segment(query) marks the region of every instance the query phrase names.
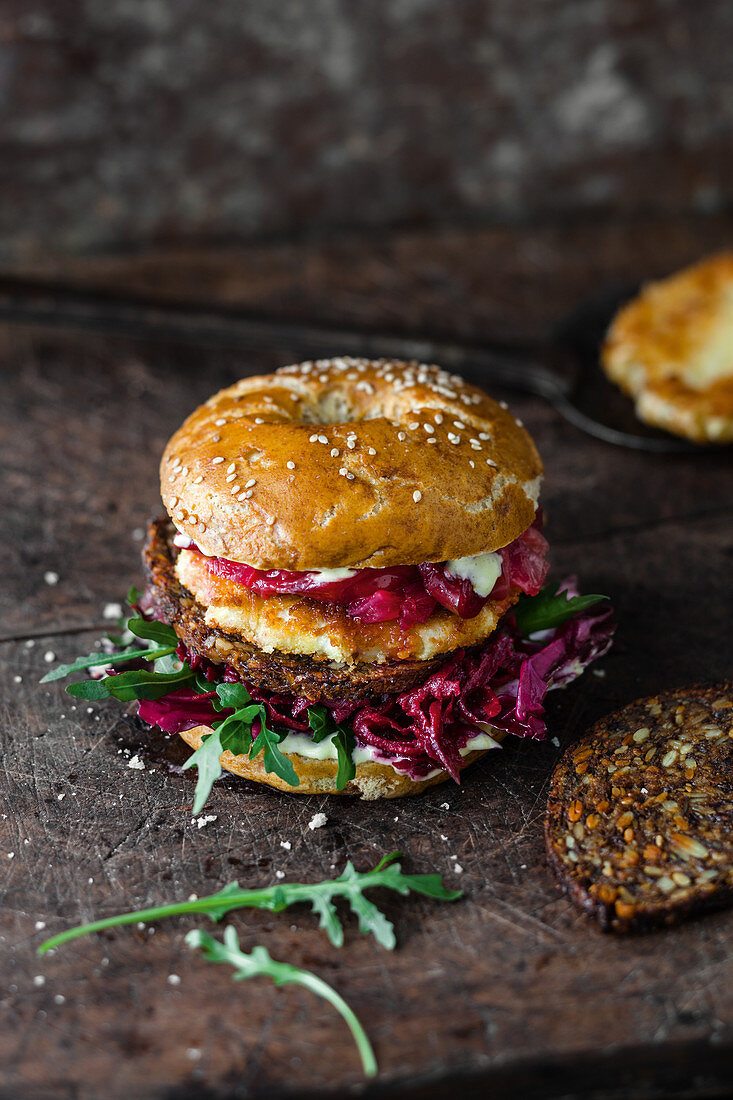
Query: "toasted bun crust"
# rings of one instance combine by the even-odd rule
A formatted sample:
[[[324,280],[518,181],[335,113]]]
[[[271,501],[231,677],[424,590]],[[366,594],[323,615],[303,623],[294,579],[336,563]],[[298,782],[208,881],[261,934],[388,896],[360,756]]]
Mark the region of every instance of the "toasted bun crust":
[[[641,294],[618,313],[610,328],[602,353],[602,365],[610,378],[635,399],[637,415],[646,422],[701,443],[733,441],[733,252],[712,257],[671,277],[645,287]]]
[[[498,549],[514,540],[533,522],[543,467],[531,438],[510,413],[478,389],[435,367],[386,360],[374,361],[344,358],[286,367],[273,375],[250,377],[218,393],[193,413],[169,442],[161,462],[161,493],[174,523],[208,555],[224,557],[263,569],[363,568],[446,560]]]
[[[359,795],[364,800],[402,797],[418,793],[451,777],[444,771],[423,781],[415,781],[398,773],[389,765],[370,762],[357,764],[355,777],[344,790],[338,791],[335,785],[337,769],[337,761],[306,758],[298,754],[286,754],[292,762],[300,781],[299,787],[292,787],[273,773],[266,773],[261,755],[253,760],[241,755],[235,756],[227,750],[220,757],[222,768],[236,775],[284,791],[297,794]],[[212,732],[208,726],[202,725],[179,734],[194,750],[200,747],[203,736]],[[473,751],[464,758],[464,767],[469,765],[491,749]],[[492,734],[496,740],[502,740],[501,733]]]

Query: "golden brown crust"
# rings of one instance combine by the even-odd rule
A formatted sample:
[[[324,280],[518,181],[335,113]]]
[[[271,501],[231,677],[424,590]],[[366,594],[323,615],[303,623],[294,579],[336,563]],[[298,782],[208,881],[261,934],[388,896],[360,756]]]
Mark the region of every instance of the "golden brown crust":
[[[637,413],[644,421],[700,443],[733,442],[733,253],[724,253],[705,260],[666,279],[646,286],[640,295],[620,310],[610,327],[602,353],[602,363],[607,375],[635,400]]]
[[[312,759],[296,754],[286,754],[291,761],[300,780],[298,788],[291,786],[275,774],[266,772],[261,755],[253,760],[241,755],[236,756],[226,751],[219,757],[222,767],[235,775],[294,794],[358,795],[365,800],[388,799],[417,794],[450,778],[447,772],[443,771],[427,779],[416,781],[397,773],[390,765],[368,762],[357,764],[355,777],[344,790],[338,791],[335,784],[337,769],[337,761]],[[212,733],[208,726],[197,726],[179,734],[193,749],[199,749],[204,735]],[[465,768],[490,750],[477,750],[464,757]],[[497,740],[501,740],[501,733],[492,734]]]
[[[161,464],[161,491],[166,508],[179,529],[195,541],[207,555],[225,557],[263,569],[362,568],[445,560],[500,548],[517,538],[534,520],[542,465],[532,440],[512,415],[480,390],[434,367],[390,361],[338,359],[285,368],[273,375],[248,378],[219,393],[192,414],[167,445]]]

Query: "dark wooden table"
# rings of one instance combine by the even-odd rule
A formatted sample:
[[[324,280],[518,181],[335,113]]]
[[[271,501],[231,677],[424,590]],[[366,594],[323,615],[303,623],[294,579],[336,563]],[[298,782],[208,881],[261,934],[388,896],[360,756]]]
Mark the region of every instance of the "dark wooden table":
[[[312,968],[336,986],[366,1023],[381,1066],[369,1095],[440,1096],[647,1098],[729,1095],[733,1090],[733,912],[640,938],[604,938],[559,895],[544,859],[540,828],[549,774],[560,753],[595,717],[637,696],[671,685],[730,676],[731,468],[724,451],[662,457],[616,449],[579,433],[539,400],[513,396],[512,405],[534,434],[548,468],[544,494],[554,576],[577,571],[586,589],[611,594],[619,619],[618,644],[597,670],[550,701],[548,743],[513,743],[470,772],[461,788],[445,785],[415,800],[378,804],[284,796],[226,777],[216,785],[204,828],[191,823],[192,776],[181,773],[184,745],[144,728],[118,704],[75,705],[57,685],[38,687],[50,652],[63,661],[90,649],[104,624],[102,610],[138,579],[141,529],[158,506],[157,463],[166,439],[188,411],[221,385],[299,357],[288,333],[257,350],[141,336],[28,323],[28,287],[5,279],[5,313],[17,317],[1,326],[4,545],[0,661],[3,707],[0,834],[0,1095],[9,1098],[209,1098],[290,1095],[335,1096],[363,1088],[357,1056],[343,1024],[327,1006],[294,989],[276,991],[265,981],[240,985],[184,948],[185,920],[82,940],[41,961],[33,951],[44,936],[82,919],[214,890],[233,878],[252,885],[329,876],[350,858],[362,869],[397,847],[413,871],[437,870],[467,894],[457,905],[382,898],[397,928],[399,947],[389,954],[349,924],[344,949],[332,949],[308,912],[234,915],[244,947],[264,942],[273,956]],[[519,345],[545,338],[583,296],[663,271],[732,239],[733,223],[720,218],[690,222],[392,236],[388,239],[97,260],[23,273],[88,290],[265,313],[276,322],[295,319]],[[329,823],[313,832],[306,823],[322,809]],[[128,767],[138,753],[145,770]]]

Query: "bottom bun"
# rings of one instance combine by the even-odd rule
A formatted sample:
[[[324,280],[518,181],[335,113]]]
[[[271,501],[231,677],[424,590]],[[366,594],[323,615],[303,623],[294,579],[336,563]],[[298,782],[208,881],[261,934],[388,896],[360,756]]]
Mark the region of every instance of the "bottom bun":
[[[355,776],[342,791],[336,789],[337,761],[328,759],[311,759],[295,753],[285,753],[291,761],[300,781],[299,787],[292,786],[275,774],[266,771],[261,755],[251,761],[246,755],[234,755],[226,749],[220,756],[221,767],[235,775],[291,793],[306,794],[358,795],[365,800],[402,797],[416,794],[451,777],[444,769],[426,779],[414,780],[396,771],[391,765],[374,762],[356,764]],[[212,732],[210,727],[202,725],[184,731],[179,734],[194,750],[200,747],[204,736]],[[467,767],[492,749],[480,749],[467,754],[463,759],[463,767]],[[497,740],[502,740],[503,733],[491,734]]]

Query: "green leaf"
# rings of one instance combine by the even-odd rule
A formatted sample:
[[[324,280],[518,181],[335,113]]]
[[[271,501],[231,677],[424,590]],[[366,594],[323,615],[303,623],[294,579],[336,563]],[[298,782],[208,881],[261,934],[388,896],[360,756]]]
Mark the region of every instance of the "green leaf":
[[[151,655],[157,652],[161,655],[172,652],[169,646],[157,651],[137,647],[124,650],[120,653],[110,654],[97,653],[84,657],[77,658],[74,662],[58,666],[43,677],[40,682],[44,683],[54,681],[65,677],[75,672],[97,667],[104,667],[133,660],[137,658],[147,660],[151,659]]]
[[[332,739],[337,751],[338,765],[336,781],[336,790],[343,790],[355,776],[355,765],[353,759],[353,752],[355,748],[355,739],[353,731],[339,724]]]
[[[326,708],[320,705],[315,705],[308,708],[308,719],[312,734],[312,738],[315,743],[319,743],[331,735],[335,729],[329,713]]]
[[[133,618],[128,621],[127,626],[131,633],[137,637],[155,641],[163,646],[170,647],[175,650],[180,641],[174,629],[165,623],[154,621],[149,621],[142,618]]]
[[[580,612],[608,598],[600,594],[591,594],[569,598],[565,591],[559,591],[559,585],[546,585],[536,596],[532,597],[522,594],[514,608],[515,621],[522,634],[526,637],[538,631],[557,627]]]
[[[400,853],[392,852],[384,857],[372,871],[356,872],[350,862],[339,877],[311,884],[297,883],[280,883],[259,889],[242,890],[236,882],[229,883],[215,894],[181,902],[175,902],[106,918],[69,929],[44,942],[39,949],[39,954],[86,934],[141,921],[145,922],[194,913],[204,914],[217,921],[231,911],[242,908],[254,908],[278,912],[295,904],[306,903],[320,916],[320,924],[336,947],[343,944],[343,931],[333,901],[338,896],[352,901],[366,890],[379,886],[406,895],[413,892],[444,901],[456,900],[462,896],[460,891],[447,890],[437,874],[403,874],[399,861]],[[379,941],[390,949],[394,944],[390,923],[377,925],[373,913],[357,913],[363,931],[372,931],[382,937]],[[183,767],[190,766],[192,758]]]
[[[186,664],[178,671],[167,673],[138,670],[129,671],[102,681],[108,685],[109,694],[121,701],[127,701],[145,699],[152,700],[160,698],[192,681],[192,673]]]
[[[299,786],[300,781],[291,760],[283,754],[279,748],[279,742],[284,739],[286,733],[272,730],[268,727],[265,708],[260,706],[260,730],[252,745],[249,753],[250,759],[255,759],[262,751],[264,764],[266,771],[277,775],[287,783],[295,787]]]
[[[239,682],[233,683],[217,683],[215,689],[221,707],[237,709],[251,703],[251,697],[247,689],[243,683]],[[208,690],[212,689],[211,683]]]
[[[74,697],[90,700],[99,700],[110,696],[109,684],[113,677],[108,677],[98,680],[90,679],[83,681],[72,683],[65,688],[66,693]]]
[[[234,980],[245,980],[260,976],[269,977],[276,986],[291,984],[301,985],[328,1002],[339,1012],[349,1028],[358,1049],[365,1075],[371,1077],[377,1073],[377,1065],[373,1050],[364,1029],[353,1011],[338,993],[322,979],[311,972],[273,959],[264,947],[258,945],[248,954],[242,951],[234,928],[230,926],[225,929],[222,943],[198,928],[188,933],[185,939],[189,947],[201,949],[207,959],[216,963],[225,963],[234,967]]]
[[[203,737],[201,746],[189,757],[183,765],[183,771],[193,767],[197,767],[197,777],[192,814],[200,813],[208,798],[214,783],[222,775],[222,769],[219,758],[223,750],[220,739],[218,729]]]

